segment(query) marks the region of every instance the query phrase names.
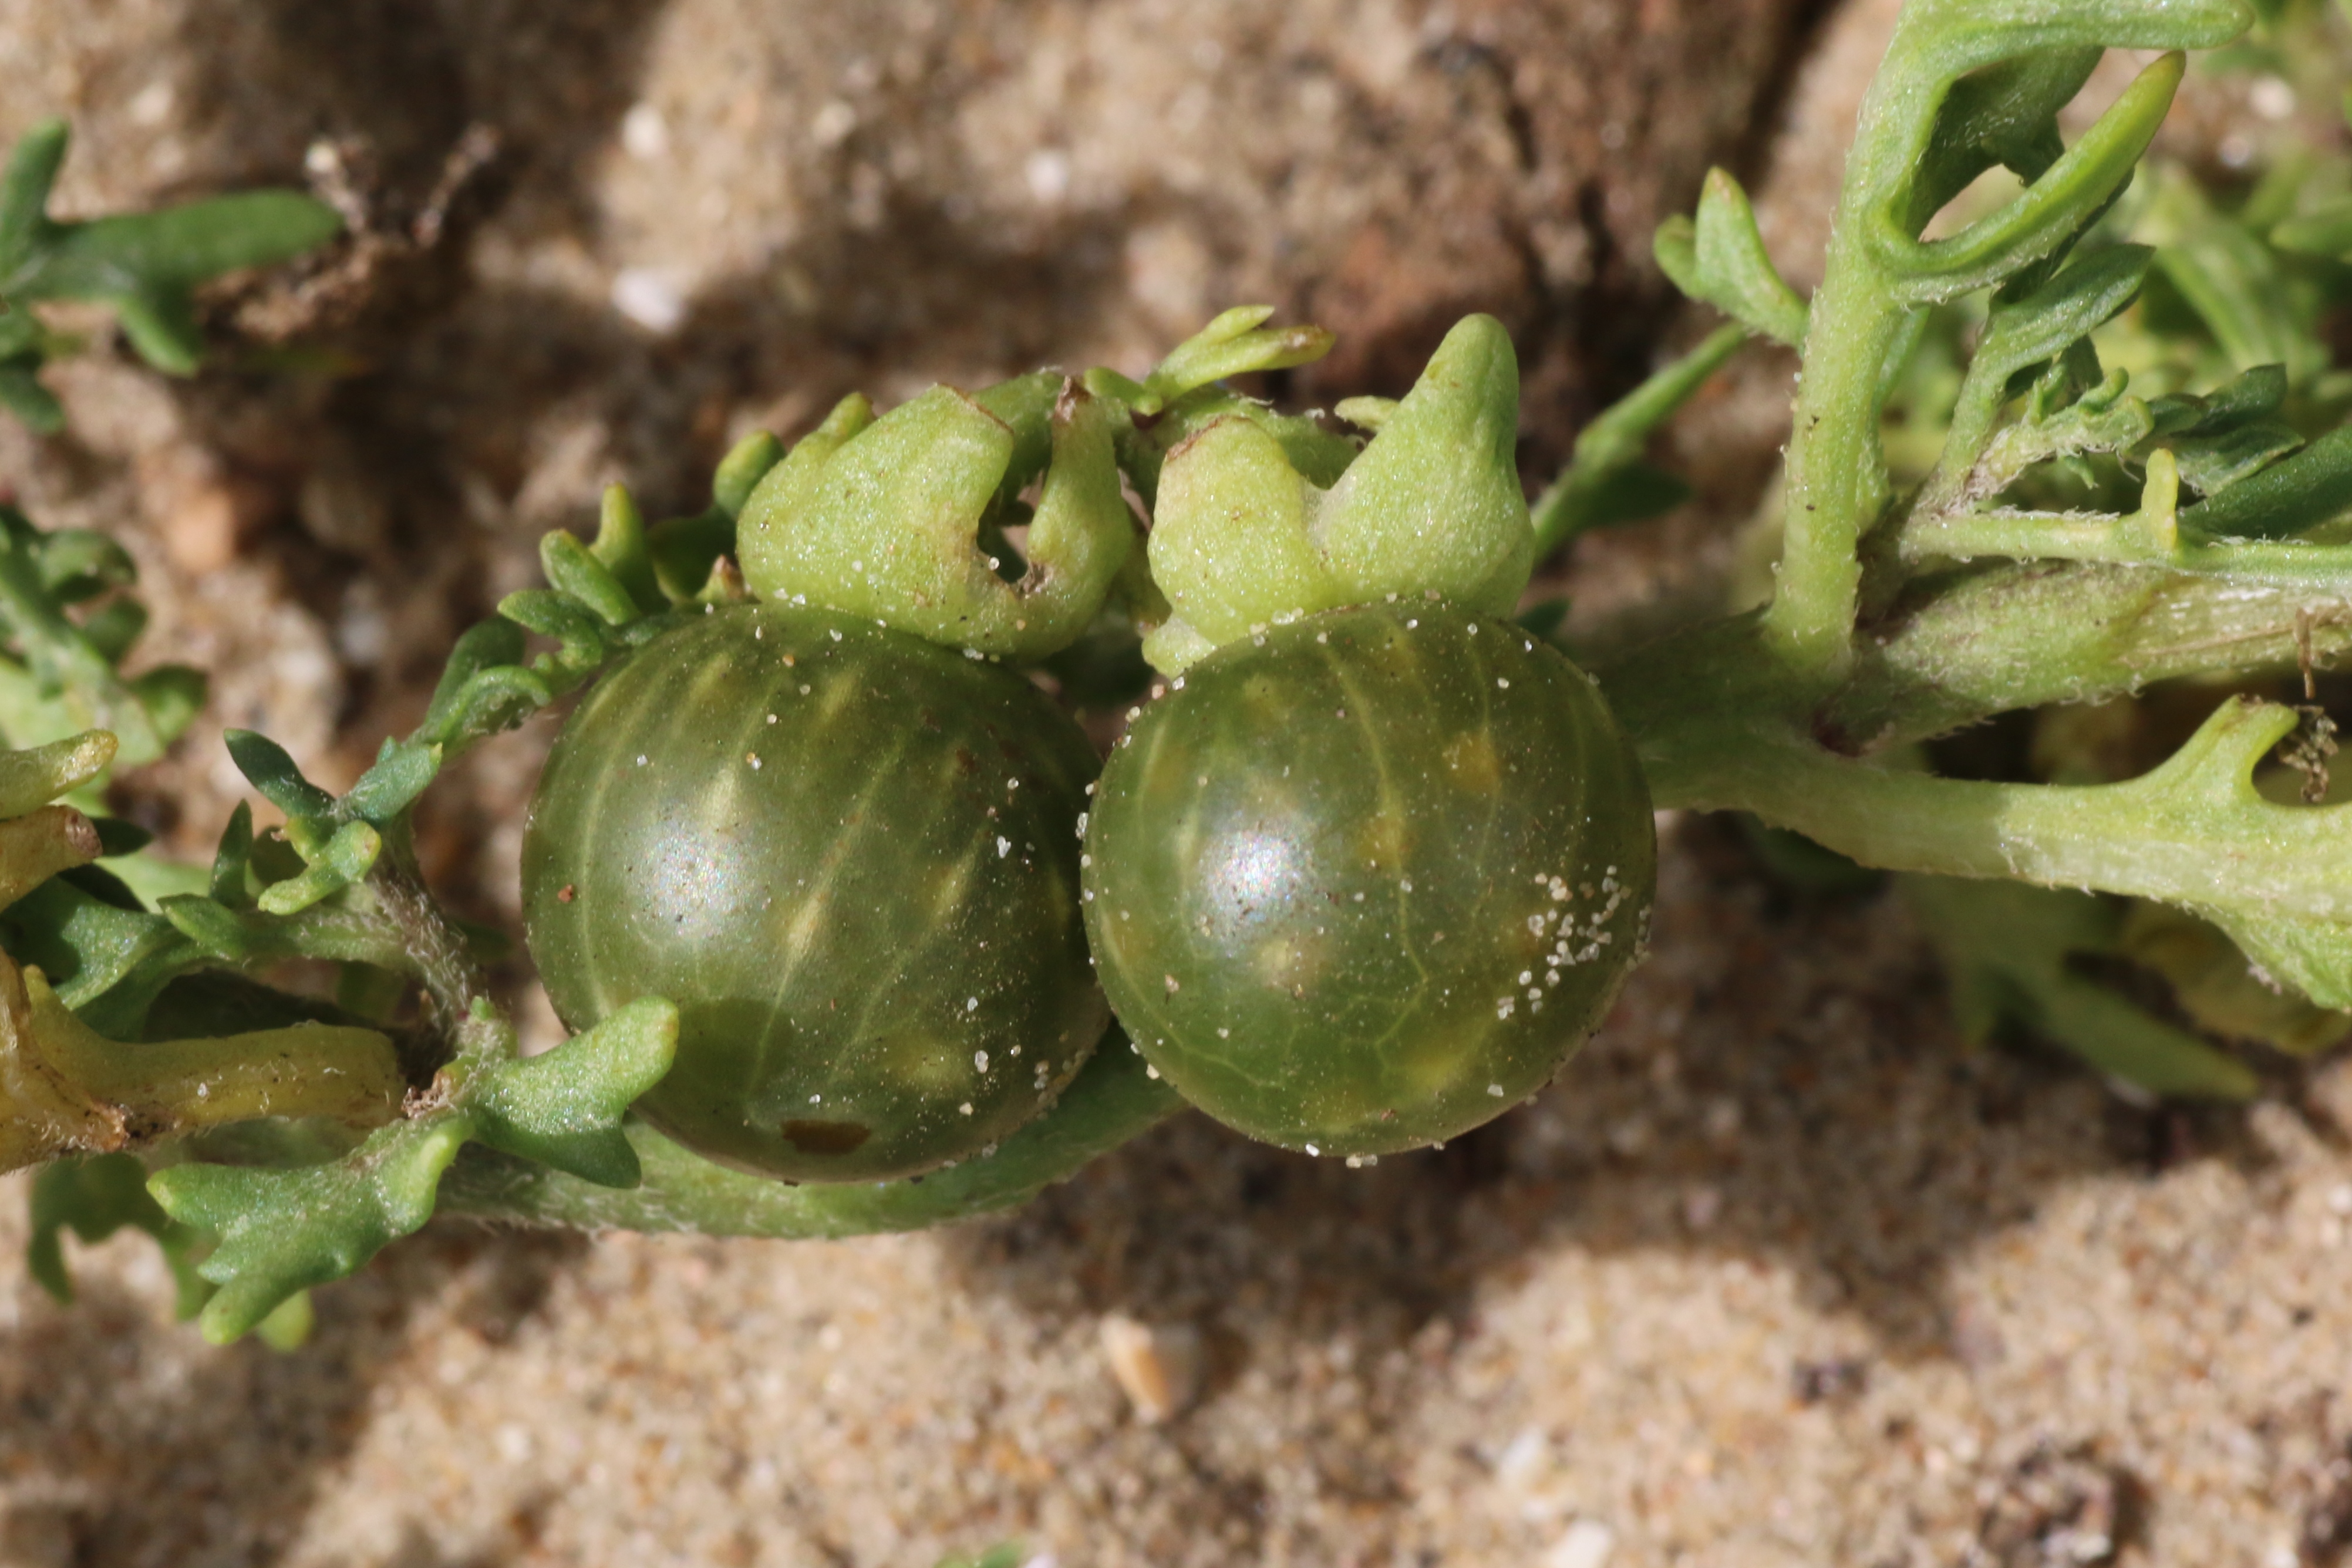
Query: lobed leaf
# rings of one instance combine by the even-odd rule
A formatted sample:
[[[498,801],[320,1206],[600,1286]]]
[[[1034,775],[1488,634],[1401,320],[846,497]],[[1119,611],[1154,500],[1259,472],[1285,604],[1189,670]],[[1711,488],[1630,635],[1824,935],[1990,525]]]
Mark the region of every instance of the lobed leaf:
[[[136,764],[160,757],[164,741],[141,698],[118,675],[110,658],[68,618],[43,580],[37,553],[43,535],[12,507],[0,507],[0,525],[8,536],[0,546],[0,626],[14,634],[22,655],[43,693],[60,695],[72,719],[58,727],[67,729],[95,727],[111,731],[120,742],[121,761]],[[19,734],[16,738],[31,741],[35,736]]]
[[[785,456],[785,448],[777,436],[766,431],[757,431],[739,441],[723,457],[714,473],[712,488],[714,507],[730,520],[739,515],[761,480]]]
[[[2294,1055],[2309,1057],[2337,1043],[2352,1031],[2352,1014],[2317,1007],[2300,996],[2265,983],[2238,947],[2219,928],[2183,911],[2156,903],[2135,901],[2118,936],[2119,949],[2135,961],[2162,975],[2171,985],[2176,1001],[2200,1027],[2226,1036],[2255,1040]]]
[[[1981,1042],[2002,1020],[2015,1021],[2070,1051],[2098,1070],[2155,1094],[2241,1102],[2252,1096],[2259,1084],[2248,1068],[2189,1033],[2158,1020],[2105,988],[2069,968],[2071,956],[2115,952],[2119,918],[2116,910],[2087,894],[2005,883],[1912,875],[1897,878],[1897,886],[1925,924],[1947,971],[1956,1014],[1965,1037]]]
[[[533,662],[533,670],[543,678],[568,683],[600,667],[611,650],[604,635],[605,622],[572,595],[551,590],[522,590],[509,595],[499,603],[499,613],[528,630],[556,640],[558,650]]]
[[[1328,354],[1336,339],[1327,329],[1309,325],[1271,329],[1263,326],[1276,311],[1271,305],[1230,308],[1171,352],[1145,380],[1130,404],[1139,413],[1152,415],[1186,392],[1234,376],[1312,363]]]
[[[527,645],[523,631],[517,623],[499,616],[474,624],[459,636],[449,656],[415,738],[430,742],[446,742],[452,734],[455,715],[473,677],[499,666],[514,664],[523,658]]]
[[[2241,371],[2265,364],[2282,364],[2294,382],[2304,383],[2326,365],[2327,355],[2318,335],[2316,301],[2304,301],[2273,251],[2243,223],[2221,213],[2184,172],[2173,170],[2163,172],[2134,233],[2158,245],[2158,266],[2167,280],[2203,323],[2230,362]]]
[[[448,1114],[381,1127],[348,1160],[304,1170],[280,1171],[196,1164],[171,1166],[152,1177],[149,1189],[173,1219],[218,1235],[218,1244],[197,1270],[219,1289],[203,1310],[199,1324],[207,1340],[223,1344],[251,1332],[297,1291],[350,1275],[390,1242],[419,1229],[433,1212],[440,1179],[471,1130],[463,1116]]]
[[[1807,323],[1807,303],[1783,280],[1766,250],[1748,193],[1729,173],[1718,167],[1708,172],[1695,221],[1677,217],[1660,226],[1653,249],[1663,271],[1687,296],[1714,305],[1757,334],[1795,348],[1802,341]]]
[[[2168,110],[2186,67],[2182,56],[2168,52],[2148,67],[2097,121],[2011,202],[1948,238],[1928,242],[1912,237],[1909,210],[1883,206],[1873,212],[1868,241],[1897,297],[1914,303],[1937,303],[1996,283],[2069,246],[2125,185]]]
[[[2039,364],[2059,360],[2127,306],[2138,292],[2154,256],[2146,246],[2116,246],[2082,259],[2020,299],[1996,302],[1961,385],[1939,462],[1915,505],[1915,516],[1948,512],[2004,487],[2021,467],[2014,451],[1989,475],[1983,463],[2000,409],[2009,398],[2015,377]],[[2103,414],[2122,393],[2123,382],[2105,387],[2085,416]],[[2037,458],[2086,449],[2080,441],[2061,437]],[[2127,445],[2147,433],[2144,429],[2119,443]],[[2028,423],[2049,427],[2051,420],[2029,417]],[[2075,429],[2087,429],[2084,417],[2075,419]]]
[[[147,1171],[136,1157],[123,1153],[57,1160],[43,1167],[33,1179],[30,1197],[30,1234],[26,1248],[26,1268],[36,1281],[59,1303],[71,1303],[74,1293],[62,1247],[62,1235],[68,1229],[85,1245],[96,1244],[125,1228],[140,1229],[157,1240],[174,1279],[178,1297],[177,1314],[183,1321],[196,1314],[213,1288],[195,1272],[195,1260],[207,1243],[201,1232],[173,1221],[147,1191]]]
[[[639,1181],[639,1162],[621,1127],[628,1107],[666,1074],[675,1055],[678,1020],[676,1008],[664,999],[648,998],[632,1003],[541,1057],[484,1063],[463,1084],[457,1100],[470,1118],[478,1142],[601,1186],[629,1188]]]
[[[66,152],[69,134],[64,121],[53,119],[37,125],[18,143],[0,181],[0,296],[13,301],[79,298],[110,306],[135,350],[156,368],[179,376],[194,372],[202,352],[190,291],[196,283],[227,272],[283,261],[316,248],[341,231],[341,221],[331,206],[288,191],[257,191],[204,200],[145,214],[113,215],[85,222],[59,222],[46,214],[50,192]],[[18,350],[20,360],[0,380],[0,402],[37,429],[55,429],[62,418],[53,398],[33,379],[44,349],[37,342]]]

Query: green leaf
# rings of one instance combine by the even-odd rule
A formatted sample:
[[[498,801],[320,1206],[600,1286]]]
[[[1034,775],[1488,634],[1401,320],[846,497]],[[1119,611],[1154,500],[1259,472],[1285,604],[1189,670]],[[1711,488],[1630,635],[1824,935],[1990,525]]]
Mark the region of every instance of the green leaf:
[[[1751,852],[1770,876],[1801,893],[1825,896],[1857,894],[1881,886],[1886,879],[1883,873],[1865,867],[1800,833],[1769,826],[1749,814],[1738,813],[1735,819]]]
[[[14,292],[14,279],[26,266],[36,247],[52,227],[46,216],[47,202],[68,147],[69,129],[63,118],[53,118],[36,122],[13,149],[4,174],[0,172],[0,297]]]
[[[63,880],[50,880],[0,914],[0,928],[7,931],[9,949],[23,962],[40,967],[63,999],[101,1032],[116,1039],[137,1038],[147,1006],[169,980],[202,960],[204,955],[163,915],[121,909]]]
[[[479,738],[513,727],[553,701],[554,694],[548,682],[533,672],[511,664],[477,671],[461,688],[441,721],[429,734],[421,729],[418,736],[443,746],[445,759]]]
[[[2127,306],[2138,291],[2154,256],[2145,246],[2116,246],[2081,259],[2021,299],[1995,305],[1958,392],[1943,451],[1913,510],[1922,517],[1950,511],[2003,488],[2014,475],[1983,470],[1983,463],[2001,405],[2008,401],[2013,378],[2040,363],[2056,361]],[[2091,413],[2103,412],[2123,390],[2120,381],[2102,393]],[[2048,423],[2029,410],[2028,423]]]
[[[610,626],[624,625],[638,617],[639,606],[625,586],[595,554],[571,533],[558,529],[542,536],[540,552],[544,572],[555,591],[575,601]]]
[[[0,751],[0,820],[24,816],[99,777],[111,762],[118,749],[114,736],[102,731],[92,731],[40,747],[19,750]]]
[[[383,829],[410,807],[436,778],[440,765],[439,747],[417,742],[396,742],[387,739],[378,758],[338,804],[338,812]]]
[[[1765,248],[1749,200],[1737,180],[1717,167],[1707,174],[1695,221],[1675,218],[1660,227],[1653,249],[1662,269],[1685,295],[1712,304],[1755,333],[1793,347],[1802,342],[1807,322],[1806,302],[1781,277]]]
[[[2004,384],[2017,372],[2062,353],[2122,311],[2137,295],[2156,254],[2147,246],[2119,245],[2079,259],[2025,298],[1994,307],[1971,366],[1981,363]]]
[[[2269,241],[2274,247],[2294,253],[2342,258],[2352,254],[2352,197],[2339,197],[2295,217],[2281,222],[2269,232]]]
[[[599,667],[611,651],[604,635],[605,622],[570,594],[549,590],[524,590],[509,594],[499,603],[499,613],[524,628],[557,640],[558,651],[535,662],[541,674],[559,678],[575,678]]]
[[[783,458],[786,450],[777,436],[766,431],[758,431],[738,442],[722,458],[714,474],[712,489],[714,507],[730,522],[738,516],[754,488],[772,467]]]
[[[143,705],[121,680],[110,661],[67,615],[44,584],[36,554],[42,535],[13,508],[0,507],[0,521],[10,536],[0,549],[0,624],[15,634],[27,665],[45,692],[63,695],[66,707],[78,716],[73,727],[96,727],[112,731],[120,742],[121,762],[137,765],[161,755],[163,743]]]
[[[2147,404],[2137,397],[2123,394],[2124,375],[2118,371],[2102,386],[2046,418],[2028,418],[1995,432],[1955,491],[1950,488],[1940,468],[1931,489],[1924,489],[1916,517],[1930,521],[1937,509],[1964,508],[1998,495],[2038,465],[2098,454],[2121,453],[2136,447],[2150,434],[2154,422]]]
[[[105,858],[88,869],[106,871],[118,879],[144,909],[156,910],[162,898],[203,891],[207,883],[207,869],[176,861],[167,861],[143,853]]]
[[[1519,626],[1542,640],[1554,640],[1565,622],[1571,608],[1571,601],[1565,597],[1557,597],[1542,601],[1522,611],[1515,619]]]
[[[292,915],[365,879],[382,851],[382,838],[374,827],[362,820],[344,823],[333,832],[299,875],[265,887],[256,903],[265,915]]]
[[[262,956],[259,946],[250,939],[247,923],[238,918],[234,907],[213,896],[184,894],[162,900],[160,913],[172,927],[210,956],[238,965],[253,962]]]
[[[134,599],[125,596],[111,601],[87,618],[81,625],[85,635],[104,659],[118,665],[146,628],[150,618],[145,607]]]
[[[204,707],[208,696],[208,678],[201,672],[186,666],[162,665],[130,679],[128,688],[144,711],[160,743],[168,744],[182,735]]]
[[[0,363],[0,405],[37,434],[50,435],[63,429],[67,419],[61,402],[39,382],[31,367],[16,363]]]
[[[135,569],[126,549],[108,536],[87,529],[57,529],[39,535],[34,551],[42,582],[59,603],[78,603],[110,588],[126,586],[135,580]]]
[[[667,608],[668,601],[661,591],[648,545],[646,528],[635,502],[625,486],[616,484],[606,486],[603,496],[598,533],[589,551],[625,591],[637,612],[648,614]]]
[[[64,225],[31,284],[18,286],[27,298],[71,297],[101,298],[116,290],[163,298],[184,292],[189,286],[228,272],[282,262],[317,248],[342,232],[336,211],[320,201],[289,191],[262,190],[205,199],[144,214],[119,215]]]
[[[2114,908],[2086,894],[1998,882],[1906,875],[1896,882],[1927,926],[1946,967],[1963,1034],[1980,1041],[2003,1019],[2012,1019],[2070,1051],[2102,1071],[2158,1094],[2235,1101],[2252,1098],[2259,1084],[2249,1069],[2195,1037],[2156,1019],[2068,966],[2072,955],[2114,951],[2118,917]]]
[[[341,231],[341,218],[327,204],[292,192],[261,191],[215,198],[145,214],[108,216],[87,222],[58,222],[46,215],[48,196],[67,148],[65,123],[52,120],[36,127],[18,145],[0,183],[0,296],[16,302],[60,298],[88,299],[111,306],[135,349],[158,368],[174,374],[192,373],[202,352],[189,292],[193,285],[225,272],[281,261],[314,248]],[[27,366],[16,395],[1,400],[42,420],[49,412]]]
[[[1906,217],[1914,235],[1980,174],[1996,166],[2007,167],[2023,180],[2036,180],[2059,160],[2065,148],[2056,118],[2087,81],[2105,51],[2098,45],[2076,41],[2000,58],[1954,80],[1935,117],[1931,137],[1920,160]],[[1966,20],[1955,17],[1946,25],[1959,32]]]
[[[476,676],[496,668],[518,664],[526,653],[525,632],[517,623],[499,616],[475,624],[460,635],[449,656],[415,739],[430,743],[451,744],[458,732],[459,709],[467,703],[467,691]]]
[[[628,1003],[590,1030],[540,1057],[482,1064],[461,1089],[459,1102],[476,1124],[475,1137],[491,1146],[604,1186],[631,1187],[639,1182],[639,1161],[622,1131],[622,1119],[631,1104],[668,1071],[677,1047],[677,1014],[674,1006],[658,998]]]
[[[345,901],[317,902],[289,915],[273,913],[249,904],[238,908],[197,894],[169,895],[159,901],[160,915],[205,956],[241,966],[293,958],[369,964],[415,977],[420,964],[397,934],[370,909],[349,907]]]
[[[1320,327],[1306,325],[1271,329],[1263,326],[1276,311],[1273,306],[1243,306],[1224,310],[1202,329],[1173,350],[1144,381],[1144,396],[1134,404],[1136,413],[1152,414],[1189,392],[1236,375],[1305,365],[1326,356],[1336,339]]]
[[[2121,950],[2137,962],[2158,973],[2171,984],[2177,1002],[2202,1027],[2226,1036],[2256,1040],[2294,1055],[2309,1057],[2336,1044],[2352,1030],[2352,1014],[2316,1007],[2299,996],[2265,984],[2256,976],[2243,953],[2213,925],[2182,911],[2147,901],[2135,901],[2120,932]]]
[[[2178,436],[2168,443],[2177,460],[2182,480],[2208,499],[2259,473],[2304,444],[2301,436],[2284,423],[2259,420],[2211,434]]]
[[[2205,435],[2226,434],[2279,413],[2290,388],[2284,365],[2268,364],[2252,367],[2206,395],[2176,394],[2150,402],[2158,433]]]
[[[251,730],[229,729],[223,737],[233,762],[259,792],[290,819],[332,817],[335,803],[333,796],[307,780],[285,748],[265,737]]]
[[[254,840],[251,808],[247,802],[239,801],[233,810],[218,845],[209,877],[210,899],[230,908],[250,908],[254,900],[247,881]]]
[[[255,1336],[271,1350],[283,1354],[290,1354],[305,1343],[315,1328],[316,1313],[311,1296],[308,1291],[299,1291],[282,1301],[252,1329]]]
[[[2296,536],[2352,508],[2352,426],[2328,432],[2298,452],[2231,485],[2179,514],[2183,530],[2203,539],[2278,539]]]
[[[199,1324],[208,1341],[225,1344],[251,1331],[297,1291],[352,1274],[390,1241],[418,1230],[433,1212],[440,1178],[471,1130],[465,1116],[446,1114],[379,1128],[348,1160],[310,1169],[279,1171],[195,1164],[169,1167],[152,1177],[149,1189],[172,1218],[218,1235],[218,1244],[198,1270],[220,1288],[203,1311]]]
[[[42,1168],[32,1181],[28,1272],[59,1303],[69,1303],[75,1297],[62,1250],[62,1233],[69,1228],[85,1246],[99,1243],[126,1227],[138,1228],[161,1241],[174,1232],[174,1224],[146,1191],[147,1171],[133,1155],[116,1154],[58,1160]],[[184,1301],[190,1282],[202,1283],[182,1279]],[[181,1260],[173,1258],[175,1274],[180,1273]],[[193,1233],[179,1233],[193,1241]]]
[[[2160,246],[2158,264],[2167,280],[2201,319],[2231,363],[2242,371],[2271,363],[2284,365],[2291,380],[2300,384],[2325,366],[2327,355],[2315,335],[2315,310],[2304,303],[2275,254],[2242,224],[2220,213],[2188,174],[2173,170],[2161,178],[2134,232]]]
[[[732,554],[736,547],[737,526],[735,516],[716,506],[702,513],[667,519],[654,525],[649,534],[649,549],[663,594],[675,604],[692,601],[709,579],[716,562]]]
[[[2148,66],[2105,114],[2015,199],[1948,238],[1927,242],[1912,237],[1907,214],[1882,208],[1873,214],[1866,237],[1899,297],[1912,303],[1938,303],[1993,284],[2070,245],[2123,187],[2167,113],[2186,66],[2180,55],[2172,52]]]
[[[1591,487],[1580,524],[1587,528],[1605,528],[1644,521],[1669,512],[1691,500],[1696,492],[1679,477],[1639,462],[1612,470]]]
[[[1665,500],[1666,488],[1646,477],[1622,477],[1635,471],[1674,483],[1671,477],[1642,466],[1638,461],[1650,435],[1746,345],[1749,335],[1743,326],[1720,328],[1690,351],[1657,371],[1593,421],[1577,438],[1570,465],[1530,509],[1536,555],[1538,560],[1589,528],[1637,520],[1643,508]]]
[[[154,835],[146,829],[123,819],[106,817],[89,819],[98,837],[100,855],[107,858],[133,854],[153,842]]]

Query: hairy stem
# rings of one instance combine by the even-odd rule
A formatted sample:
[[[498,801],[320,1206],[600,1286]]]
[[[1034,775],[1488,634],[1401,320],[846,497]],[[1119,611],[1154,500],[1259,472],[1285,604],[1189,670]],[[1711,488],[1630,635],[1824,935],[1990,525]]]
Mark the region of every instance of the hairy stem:
[[[2210,896],[2235,877],[2251,847],[2202,816],[2171,816],[2148,781],[2074,787],[1947,779],[1836,755],[1800,737],[1750,733],[1742,743],[1665,758],[1649,774],[1655,800],[1696,809],[1744,809],[1871,866],[1967,877],[2000,878],[2189,902]],[[2341,895],[2332,864],[2317,858],[2284,866],[2274,894],[2283,905],[2333,912]]]
[[[2035,561],[1956,572],[1929,583],[1864,629],[1847,680],[1825,696],[1779,664],[1757,614],[1712,622],[1638,649],[1595,671],[1654,777],[1661,758],[1692,747],[1735,745],[1754,726],[1817,738],[1834,751],[1855,754],[1936,737],[2013,709],[2109,699],[2164,680],[2200,674],[2236,675],[2327,663],[2352,648],[2352,591],[2223,580],[2161,568]]]
[[[1896,305],[1842,204],[1822,286],[1813,298],[1786,467],[1785,540],[1776,592],[1762,625],[1766,643],[1789,667],[1834,679],[1847,663],[1860,584],[1859,542],[1886,505],[1889,492],[1880,439],[1881,373],[1901,337],[1906,312]]]

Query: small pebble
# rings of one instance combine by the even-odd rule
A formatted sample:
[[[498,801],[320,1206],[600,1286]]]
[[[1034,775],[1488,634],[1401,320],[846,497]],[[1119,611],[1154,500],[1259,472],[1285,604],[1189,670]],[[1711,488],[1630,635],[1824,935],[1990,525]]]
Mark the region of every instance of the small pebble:
[[[1165,1422],[1189,1406],[1199,1393],[1202,1369],[1202,1333],[1194,1325],[1179,1323],[1146,1324],[1120,1312],[1105,1316],[1099,1329],[1104,1353],[1112,1373],[1142,1422],[1151,1426]]]
[[[1608,1526],[1595,1520],[1577,1519],[1542,1558],[1542,1568],[1604,1568],[1612,1554],[1616,1541],[1615,1532]]]

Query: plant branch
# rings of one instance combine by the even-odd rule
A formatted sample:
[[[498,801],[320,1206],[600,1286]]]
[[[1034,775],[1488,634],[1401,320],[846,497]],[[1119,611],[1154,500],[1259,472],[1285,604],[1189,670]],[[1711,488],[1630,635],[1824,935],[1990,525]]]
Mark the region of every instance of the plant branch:
[[[1587,529],[1612,521],[1611,486],[1638,463],[1648,436],[1747,344],[1752,333],[1736,322],[1717,329],[1692,350],[1649,377],[1637,388],[1592,421],[1577,438],[1570,465],[1537,501],[1532,510],[1536,559],[1540,559]]]
[[[730,1170],[690,1154],[639,1122],[625,1129],[644,1170],[641,1185],[628,1189],[599,1186],[547,1167],[478,1147],[469,1147],[442,1179],[441,1210],[505,1222],[597,1230],[612,1228],[783,1238],[827,1238],[911,1229],[1012,1207],[1182,1108],[1170,1086],[1153,1077],[1115,1029],[1051,1110],[1008,1138],[995,1152],[920,1177],[885,1183],[793,1185]]]
[[[2177,56],[2158,60],[2071,150],[2059,142],[2053,116],[2076,91],[2100,47],[2210,47],[2242,31],[2252,16],[2237,0],[2098,0],[2055,8],[2039,0],[1916,0],[1905,7],[1885,59],[1865,101],[1803,348],[1804,367],[1787,461],[1786,538],[1777,595],[1762,625],[1765,644],[1791,669],[1832,688],[1850,665],[1861,579],[1859,543],[1884,514],[1891,494],[1878,433],[1889,365],[1916,308],[1999,282],[2063,250],[2122,186],[2162,118],[2180,73]],[[2001,162],[2035,182],[2015,200],[1947,241],[1918,239],[1933,214],[1977,174]]]

